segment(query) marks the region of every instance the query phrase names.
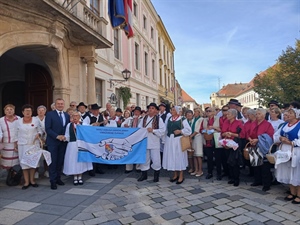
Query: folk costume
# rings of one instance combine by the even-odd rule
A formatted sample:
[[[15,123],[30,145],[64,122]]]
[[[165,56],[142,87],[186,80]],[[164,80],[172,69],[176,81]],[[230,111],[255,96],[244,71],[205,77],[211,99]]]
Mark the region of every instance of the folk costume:
[[[170,118],[167,125],[167,131],[166,129],[167,135],[165,141],[164,151],[163,164],[163,168],[168,170],[169,171],[181,171],[186,170],[186,169],[188,165],[188,161],[187,152],[185,151],[183,152],[181,147],[181,143],[180,139],[182,135],[187,136],[191,135],[192,130],[188,123],[186,119],[181,116],[177,116],[179,117],[170,117]],[[181,134],[175,135],[174,132],[176,130],[181,130]]]
[[[79,125],[74,123],[69,123],[66,128],[65,136],[68,143],[66,150],[64,164],[63,173],[67,175],[74,175],[81,174],[85,172],[93,169],[93,164],[89,162],[78,162],[78,149],[76,141],[77,140],[76,135],[76,127]],[[78,180],[82,179],[78,176]],[[82,184],[81,182],[78,184]]]
[[[290,184],[294,186],[300,186],[300,146],[300,121],[297,121],[297,123],[292,125],[290,125],[286,123],[274,134],[274,142],[279,144],[280,140],[279,139],[281,136],[286,137],[293,143],[292,159],[286,162],[278,164],[276,169],[275,170],[275,176],[278,182],[288,184]],[[285,152],[290,151],[291,151],[291,145],[286,144],[282,144],[280,149]]]
[[[18,150],[20,165],[22,169],[27,169],[32,168],[27,165],[21,163],[21,161],[26,151],[33,147],[35,145],[39,145],[39,140],[36,139],[36,135],[38,134],[42,135],[43,133],[42,128],[41,130],[40,124],[37,118],[36,117],[32,117],[32,122],[30,123],[23,123],[23,119],[22,117],[19,121],[18,119],[17,132]]]
[[[140,165],[140,167],[142,172],[141,176],[138,180],[138,181],[142,181],[147,179],[147,172],[150,168],[150,161],[152,161],[152,163],[151,167],[154,171],[154,182],[158,182],[159,180],[159,173],[161,168],[160,147],[160,138],[164,135],[165,131],[165,125],[163,121],[158,115],[154,115],[153,117],[146,115],[141,122],[140,121],[139,127],[146,128],[153,128],[153,132],[148,132],[147,152],[146,153],[146,161],[145,163]],[[155,103],[152,103],[147,107],[152,106],[158,108]]]
[[[0,141],[2,138],[3,148],[1,151],[2,156],[0,160],[2,168],[8,169],[14,166],[19,164],[19,160],[18,153],[14,148],[14,144],[17,140],[17,128],[18,122],[21,118],[17,116],[14,116],[13,120],[11,121],[6,118],[6,116],[0,118]]]

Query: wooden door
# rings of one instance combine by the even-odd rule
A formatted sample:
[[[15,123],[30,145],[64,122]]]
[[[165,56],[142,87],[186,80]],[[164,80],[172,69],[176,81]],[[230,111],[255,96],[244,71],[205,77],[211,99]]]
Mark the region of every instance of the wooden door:
[[[53,88],[51,75],[49,73],[44,67],[34,64],[26,64],[25,67],[25,93],[26,103],[33,105],[34,109],[34,115],[36,115],[36,109],[39,105],[43,105],[47,107],[47,110],[51,110],[50,107],[53,101]]]

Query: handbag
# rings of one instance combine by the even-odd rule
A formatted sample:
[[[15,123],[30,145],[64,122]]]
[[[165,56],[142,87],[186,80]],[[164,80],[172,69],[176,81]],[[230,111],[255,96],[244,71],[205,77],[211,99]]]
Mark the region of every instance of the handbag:
[[[181,138],[180,139],[182,152],[183,152],[189,149],[192,149],[190,138],[189,136],[181,136]],[[182,119],[181,117],[181,129],[183,128]]]
[[[16,186],[20,184],[21,182],[22,174],[22,170],[20,165],[16,165],[12,167],[8,170],[8,172],[6,180],[6,184],[9,186]]]
[[[181,147],[183,152],[187,150],[192,148],[189,136],[181,136],[180,140],[181,144]]]
[[[249,148],[248,145],[250,145],[250,142],[248,142],[243,150],[243,155],[246,160],[250,160],[249,152]]]
[[[263,155],[259,149],[258,146],[250,146],[252,147],[248,147],[248,149],[250,161],[251,166],[253,166],[254,167],[263,165],[263,157],[264,159]]]

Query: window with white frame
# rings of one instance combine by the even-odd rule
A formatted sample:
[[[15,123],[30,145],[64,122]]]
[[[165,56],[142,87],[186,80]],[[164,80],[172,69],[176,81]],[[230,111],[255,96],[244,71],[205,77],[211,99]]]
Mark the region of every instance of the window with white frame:
[[[154,39],[154,30],[152,26],[151,27],[151,39]]]
[[[99,16],[100,16],[100,12],[99,14],[100,9],[99,4],[100,6],[99,1],[100,0],[90,0],[90,8],[93,12]]]
[[[155,80],[155,61],[156,60],[152,59],[152,79]]]
[[[138,6],[136,2],[134,2],[133,5],[133,13],[136,18],[138,14]]]
[[[116,29],[114,31],[114,54],[115,58],[120,59],[119,50],[119,31],[120,30]]]
[[[147,29],[147,19],[145,15],[143,17],[143,27],[146,31]]]
[[[135,69],[139,70],[139,57],[140,59],[139,54],[139,46],[136,42],[135,44]]]
[[[148,54],[149,53],[145,52],[144,57],[144,62],[145,66],[144,64],[145,71],[144,71],[146,76],[147,74],[148,76]]]

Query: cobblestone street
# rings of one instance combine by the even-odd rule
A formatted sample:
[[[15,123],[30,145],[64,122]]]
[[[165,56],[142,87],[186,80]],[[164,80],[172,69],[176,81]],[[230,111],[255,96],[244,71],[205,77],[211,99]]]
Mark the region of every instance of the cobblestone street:
[[[58,186],[58,190],[50,190],[47,178],[38,179],[39,187],[35,188],[31,187],[26,190],[21,190],[21,186],[15,187],[7,187],[1,181],[0,195],[1,201],[0,224],[6,225],[13,224],[24,225],[39,224],[44,225],[48,224],[57,225],[61,224],[76,225],[108,224],[112,225],[123,224],[168,224],[172,225],[181,224],[247,224],[252,225],[257,224],[300,224],[300,207],[283,200],[287,187],[282,185],[272,186],[270,192],[263,192],[260,187],[250,187],[251,179],[244,174],[242,174],[240,187],[234,187],[228,184],[226,179],[219,181],[214,179],[206,180],[204,176],[198,178],[187,175],[183,184],[179,185],[169,182],[169,174],[164,170],[159,183],[153,183],[150,170],[148,180],[143,182],[137,182],[138,173],[124,174],[123,166],[116,170],[106,170],[105,174],[94,177],[85,176],[85,184],[81,186],[73,186],[71,177],[64,177],[65,186]]]

